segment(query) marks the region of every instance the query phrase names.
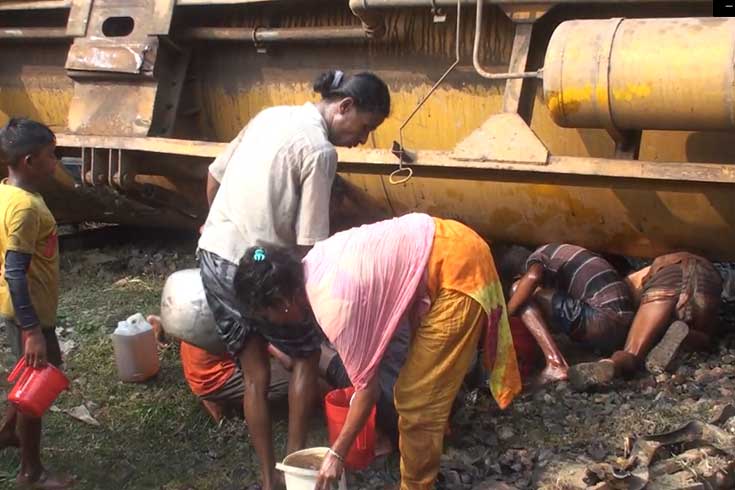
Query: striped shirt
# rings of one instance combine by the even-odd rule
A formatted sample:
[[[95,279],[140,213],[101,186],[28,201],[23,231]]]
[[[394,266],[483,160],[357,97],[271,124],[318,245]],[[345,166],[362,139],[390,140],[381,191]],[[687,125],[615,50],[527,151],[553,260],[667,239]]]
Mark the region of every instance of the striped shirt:
[[[594,308],[610,310],[619,313],[634,313],[629,290],[616,271],[606,260],[590,251],[579,246],[567,244],[549,244],[539,248],[530,255],[526,263],[526,269],[536,262],[544,267],[544,286],[564,290],[575,299],[583,301]]]

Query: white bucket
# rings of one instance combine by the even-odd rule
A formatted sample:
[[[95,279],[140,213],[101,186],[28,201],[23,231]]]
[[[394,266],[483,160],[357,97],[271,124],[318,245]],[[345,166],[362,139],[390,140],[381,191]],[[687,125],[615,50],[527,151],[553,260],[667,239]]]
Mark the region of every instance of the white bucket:
[[[317,447],[297,451],[285,457],[282,463],[277,463],[276,468],[284,473],[286,486],[287,490],[314,490],[319,474],[318,468],[329,449],[325,447]],[[344,471],[339,483],[339,490],[347,490]],[[310,469],[309,467],[314,468],[316,465],[317,469]]]

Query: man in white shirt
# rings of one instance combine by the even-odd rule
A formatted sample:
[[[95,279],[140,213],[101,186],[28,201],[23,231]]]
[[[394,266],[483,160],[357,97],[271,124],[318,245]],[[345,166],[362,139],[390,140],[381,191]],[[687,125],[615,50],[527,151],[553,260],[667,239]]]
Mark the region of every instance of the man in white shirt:
[[[202,279],[209,305],[215,317],[218,333],[230,353],[241,363],[245,385],[244,413],[261,466],[264,490],[275,488],[274,458],[267,398],[270,374],[267,349],[268,342],[294,360],[289,392],[289,428],[287,452],[304,448],[310,412],[316,401],[319,354],[321,339],[311,317],[307,323],[284,326],[272,325],[250,312],[243,312],[235,298],[233,283],[238,264],[248,247],[273,245],[295,249],[303,255],[313,244],[329,236],[329,207],[331,187],[336,174],[337,154],[335,146],[354,146],[365,143],[370,132],[379,126],[389,113],[390,97],[386,84],[372,73],[360,73],[348,78],[341,71],[331,71],[320,76],[313,88],[323,96],[321,102],[299,106],[283,106],[266,109],[253,118],[209,168],[207,195],[211,208],[202,230],[198,253]]]

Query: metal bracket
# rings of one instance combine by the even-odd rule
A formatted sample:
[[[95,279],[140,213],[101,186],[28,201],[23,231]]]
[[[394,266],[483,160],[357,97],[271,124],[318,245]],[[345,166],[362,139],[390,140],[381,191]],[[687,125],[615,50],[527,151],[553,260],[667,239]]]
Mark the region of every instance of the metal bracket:
[[[89,22],[92,4],[92,0],[73,0],[69,13],[66,29],[66,34],[73,37],[82,37],[86,36],[87,27]]]
[[[621,131],[615,128],[606,130],[615,143],[615,158],[620,159],[633,160],[637,160],[639,157],[642,135],[642,131],[640,130]]]
[[[515,32],[508,72],[524,72],[527,67],[528,58],[533,27],[532,23],[517,23],[515,26]],[[525,79],[511,79],[506,81],[505,89],[503,99],[503,112],[515,113],[519,113],[520,109],[520,101]]]
[[[252,40],[255,47],[257,53],[260,54],[267,54],[268,52],[266,45],[258,41],[257,35],[258,31],[261,28],[256,26],[253,30],[252,35]]]
[[[546,14],[555,4],[529,3],[509,3],[507,4],[502,4],[501,7],[506,16],[511,19],[514,23],[534,23]]]
[[[431,0],[432,6],[431,10],[433,17],[433,23],[444,23],[447,18],[447,14],[445,10],[437,6],[436,0]]]
[[[74,0],[67,28],[77,36],[68,53],[65,66],[68,74],[74,81],[74,93],[69,110],[68,126],[71,131],[82,134],[111,134],[133,136],[159,135],[164,136],[172,132],[189,57],[189,49],[184,49],[167,39],[176,0]]]

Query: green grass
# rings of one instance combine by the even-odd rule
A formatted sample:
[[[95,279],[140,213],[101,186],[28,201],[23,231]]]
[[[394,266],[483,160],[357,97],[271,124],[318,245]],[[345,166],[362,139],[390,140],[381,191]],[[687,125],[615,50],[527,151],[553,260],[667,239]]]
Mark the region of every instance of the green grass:
[[[240,489],[256,481],[256,464],[244,424],[241,420],[230,420],[218,429],[202,410],[183,379],[177,345],[172,345],[161,352],[161,370],[155,378],[143,384],[121,383],[117,378],[110,335],[118,322],[137,312],[146,313],[159,311],[162,277],[146,273],[131,276],[124,271],[112,273],[96,268],[83,268],[70,273],[68,265],[85,261],[83,251],[64,255],[61,299],[59,309],[59,326],[64,327],[77,345],[65,359],[65,371],[72,382],[70,389],[59,397],[56,404],[62,411],[86,402],[101,426],[95,427],[76,420],[62,412],[50,413],[44,419],[43,457],[47,465],[57,471],[70,472],[80,477],[79,489]],[[6,450],[0,455],[0,488],[11,487],[19,462],[16,451]],[[275,426],[277,437],[277,449],[282,457],[285,422],[277,420]],[[112,252],[126,253],[121,249]]]

